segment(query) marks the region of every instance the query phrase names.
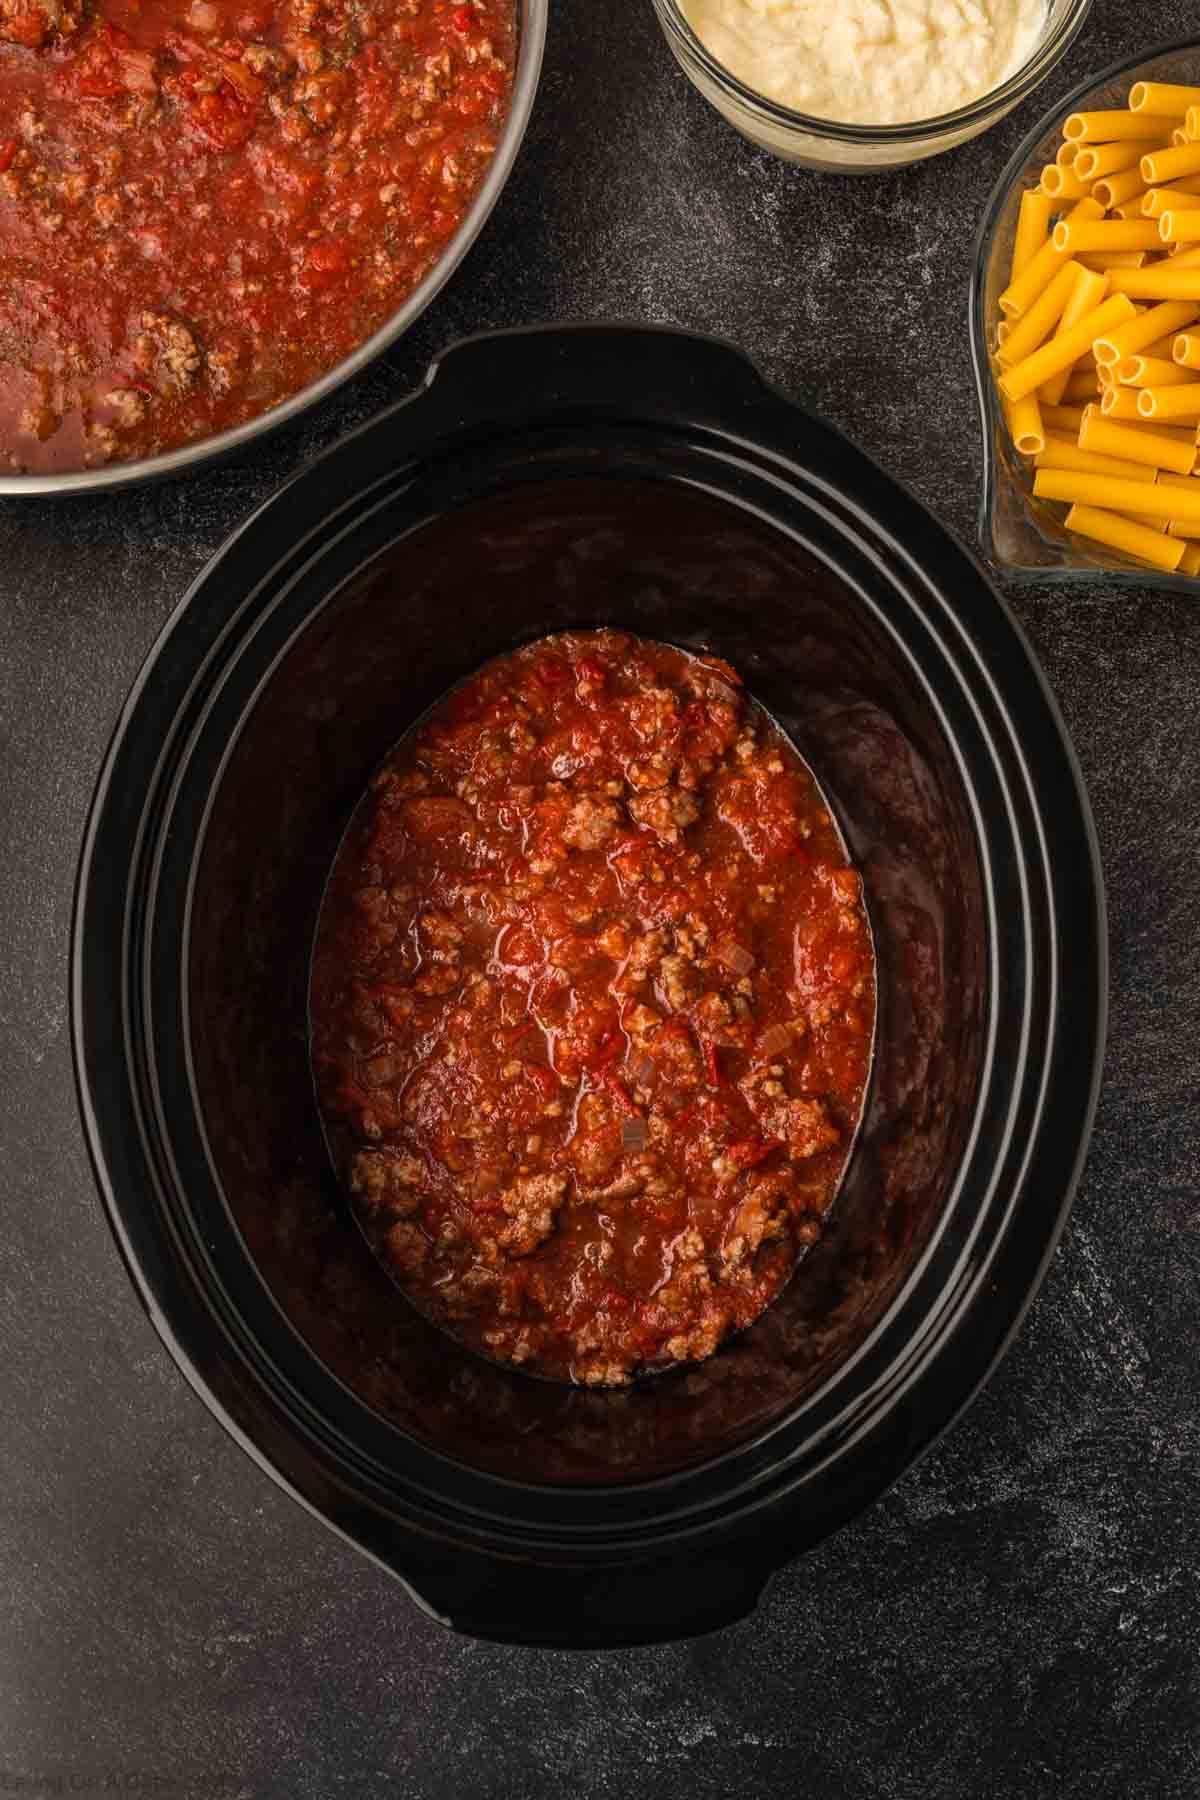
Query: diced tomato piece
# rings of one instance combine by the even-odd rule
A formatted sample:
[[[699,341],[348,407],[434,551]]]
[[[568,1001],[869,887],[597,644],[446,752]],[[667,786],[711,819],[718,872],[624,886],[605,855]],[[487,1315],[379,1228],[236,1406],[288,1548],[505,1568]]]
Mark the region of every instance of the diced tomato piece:
[[[490,97],[464,90],[457,99],[457,110],[464,119],[473,120],[482,117],[490,110],[493,103]]]
[[[297,276],[299,284],[310,292],[319,292],[331,288],[346,271],[349,265],[348,249],[342,241],[326,239],[313,244],[308,250]]]
[[[638,1109],[621,1080],[611,1072],[607,1072],[604,1077],[605,1082],[624,1111],[633,1116],[640,1117]]]
[[[737,1141],[730,1145],[725,1152],[728,1158],[744,1169],[756,1166],[782,1147],[777,1140],[751,1137]]]
[[[524,1075],[540,1092],[544,1099],[553,1099],[560,1092],[561,1084],[553,1071],[543,1064],[527,1062],[523,1066]]]
[[[470,1201],[472,1211],[485,1215],[491,1215],[498,1214],[502,1209],[502,1195],[500,1189],[486,1194],[472,1194]]]
[[[541,1022],[541,1015],[555,1007],[561,1012],[561,1007],[566,998],[568,987],[560,971],[551,971],[537,981],[530,991],[529,1007],[536,1019]]]
[[[47,13],[41,9],[31,5],[28,10],[8,15],[5,24],[5,42],[15,44],[28,49],[40,49],[46,42],[50,34]]]
[[[266,91],[265,83],[251,71],[241,59],[221,58],[220,63],[224,77],[243,100],[250,102],[259,101]]]
[[[216,92],[197,95],[191,106],[190,117],[193,133],[209,147],[220,150],[232,150],[246,142],[254,130],[255,113],[242,105],[226,85]]]
[[[76,79],[76,92],[80,98],[86,100],[107,100],[117,97],[125,91],[119,82],[115,81],[111,76],[98,74],[82,74]]]
[[[588,1065],[594,1073],[602,1073],[610,1068],[619,1058],[623,1042],[621,1034],[615,1031],[610,1031],[603,1034],[598,1043],[595,1054]]]
[[[697,1107],[693,1105],[686,1108],[674,1116],[670,1122],[672,1131],[682,1136],[689,1133],[697,1118]]]
[[[828,874],[829,885],[836,898],[846,906],[855,905],[862,897],[862,882],[857,872],[850,868],[835,868]]]
[[[19,145],[17,139],[13,138],[0,143],[0,173],[7,171],[12,163]]]
[[[684,1227],[688,1220],[687,1201],[684,1195],[670,1193],[641,1205],[642,1215],[652,1218],[658,1226],[668,1230],[677,1230]]]
[[[523,968],[541,964],[544,959],[542,939],[530,926],[514,924],[505,929],[496,946],[496,958],[506,966]]]
[[[420,843],[425,843],[456,839],[474,826],[473,815],[463,801],[451,795],[428,795],[404,801],[400,809],[404,826],[410,835]]]
[[[836,948],[831,952],[829,959],[829,970],[831,978],[838,982],[845,982],[854,974],[859,960],[858,953],[852,946],[844,945]]]
[[[249,38],[261,38],[273,22],[274,8],[265,0],[250,0],[249,4],[244,5],[238,17],[237,28],[241,36]]]
[[[154,57],[152,53],[127,44],[119,44],[114,52],[123,87],[133,93],[153,94],[157,92],[158,86]]]

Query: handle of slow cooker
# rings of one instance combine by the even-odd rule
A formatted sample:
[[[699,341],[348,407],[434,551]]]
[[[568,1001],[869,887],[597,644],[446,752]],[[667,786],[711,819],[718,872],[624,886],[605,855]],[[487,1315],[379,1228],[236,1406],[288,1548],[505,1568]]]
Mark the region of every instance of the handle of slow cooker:
[[[430,369],[424,390],[414,399],[436,416],[438,425],[482,425],[494,417],[510,429],[524,407],[542,422],[557,411],[626,414],[635,406],[639,418],[666,417],[675,423],[719,421],[724,430],[736,429],[738,412],[788,404],[764,380],[752,361],[731,343],[670,328],[646,326],[567,325],[494,332],[453,344]],[[833,436],[819,421],[808,419],[815,432]],[[790,407],[793,427],[802,414]]]
[[[532,1646],[583,1649],[619,1648],[696,1637],[735,1623],[752,1613],[773,1570],[770,1565],[732,1551],[725,1555],[699,1551],[692,1557],[583,1570],[467,1555],[435,1558],[414,1567],[410,1545],[401,1559],[388,1561],[425,1610],[455,1631],[486,1640]]]

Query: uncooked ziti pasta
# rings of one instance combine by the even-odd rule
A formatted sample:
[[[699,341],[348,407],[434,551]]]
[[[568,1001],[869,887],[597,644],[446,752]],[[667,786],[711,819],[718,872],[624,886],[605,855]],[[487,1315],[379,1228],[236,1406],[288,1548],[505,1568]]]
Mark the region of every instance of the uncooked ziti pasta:
[[[1033,497],[1051,503],[1065,530],[1162,570],[1196,576],[1200,565],[1200,476],[1196,476],[1200,405],[1200,332],[1187,332],[1200,317],[1200,87],[1138,81],[1125,108],[1079,112],[1066,119],[1059,151],[1019,202],[1009,282],[1000,296],[993,334],[993,373],[1014,450],[1033,465]]]

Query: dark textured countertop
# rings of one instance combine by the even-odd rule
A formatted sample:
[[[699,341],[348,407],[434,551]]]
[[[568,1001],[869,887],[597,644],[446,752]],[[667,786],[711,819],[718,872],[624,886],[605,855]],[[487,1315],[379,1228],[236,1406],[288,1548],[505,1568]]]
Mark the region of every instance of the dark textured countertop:
[[[1090,786],[1109,880],[1113,962],[1112,1041],[1094,1145],[1071,1226],[1018,1344],[968,1417],[862,1521],[777,1578],[754,1620],[707,1641],[629,1653],[577,1656],[496,1648],[456,1639],[422,1616],[396,1586],[276,1491],[190,1395],[136,1302],[103,1221],[77,1123],[68,1048],[66,962],[72,875],[89,793],[114,717],[154,632],[228,529],[315,449],[413,385],[441,344],[487,325],[591,317],[671,321],[734,337],[784,389],[819,408],[968,537],[973,529],[980,463],[964,322],[969,249],[983,199],[1017,138],[1058,93],[1115,56],[1197,27],[1184,0],[1099,0],[1080,42],[1038,98],[981,141],[904,174],[854,181],[794,172],[748,149],[708,111],[670,62],[647,0],[555,0],[548,72],[527,151],[483,239],[419,328],[350,388],[243,460],[176,484],[94,501],[0,505],[0,893],[4,1218],[0,1260],[0,1793],[155,1791],[309,1797],[392,1792],[417,1800],[806,1794],[888,1800],[1193,1797],[1200,1793],[1200,1273],[1197,855],[1200,850],[1200,602],[1144,589],[1026,587],[1010,595],[1058,692]]]

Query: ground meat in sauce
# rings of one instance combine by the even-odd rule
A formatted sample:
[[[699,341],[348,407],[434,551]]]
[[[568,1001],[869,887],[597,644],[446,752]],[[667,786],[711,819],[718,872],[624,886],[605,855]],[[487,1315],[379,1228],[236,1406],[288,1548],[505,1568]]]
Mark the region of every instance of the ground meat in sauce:
[[[508,111],[516,33],[515,0],[0,0],[0,465],[25,473],[74,469],[156,453],[253,419],[330,368],[385,322],[438,260],[479,189]]]
[[[874,958],[861,887],[809,770],[724,663],[610,631],[552,637],[488,664],[388,757],[353,820],[332,873],[318,933],[311,990],[312,1051],[318,1094],[335,1153],[370,1239],[417,1306],[477,1351],[545,1375],[597,1385],[623,1383],[641,1368],[706,1357],[775,1298],[830,1207],[861,1110],[874,1026]]]

